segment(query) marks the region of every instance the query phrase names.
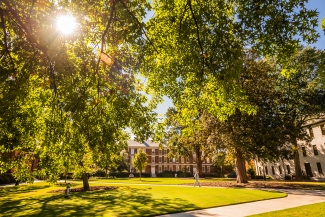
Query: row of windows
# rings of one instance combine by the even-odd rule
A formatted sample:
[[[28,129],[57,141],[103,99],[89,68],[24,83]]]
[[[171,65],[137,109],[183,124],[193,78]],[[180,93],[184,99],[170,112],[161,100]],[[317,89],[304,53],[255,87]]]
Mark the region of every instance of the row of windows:
[[[313,145],[313,151],[315,156],[318,155],[318,150],[316,145]],[[302,152],[304,157],[307,157],[307,154],[306,147],[302,147]]]
[[[320,162],[318,162],[316,163],[317,169],[319,174],[323,174],[323,172],[322,167]],[[290,165],[284,165],[286,166],[287,174],[291,174],[291,172]],[[283,173],[282,167],[280,166],[278,166],[277,169],[279,170],[279,174],[282,175]],[[269,175],[268,167],[266,166],[264,169],[265,174],[268,175]],[[275,175],[275,166],[271,166],[272,174],[273,175]],[[262,167],[258,168],[260,169],[260,174],[263,174]],[[307,163],[309,168],[310,168],[310,164],[308,163]],[[308,170],[307,168],[304,169]],[[309,172],[307,171],[306,171],[307,173]],[[306,163],[305,166],[306,168]]]
[[[185,163],[185,158],[181,158],[181,162],[179,162],[179,158],[176,158],[170,159],[166,157],[164,157],[164,163]],[[210,159],[205,160],[207,161],[203,161],[203,163],[210,163]],[[186,158],[186,163],[190,163],[190,159],[188,158]],[[155,163],[155,157],[152,157],[152,163]],[[162,157],[159,157],[159,163],[162,163]],[[195,163],[195,159],[193,159],[193,163]]]
[[[173,167],[171,165],[169,168],[166,166],[159,166],[159,172],[162,172],[162,169],[164,169],[164,171],[173,171]],[[210,170],[210,166],[206,166],[206,169],[205,166],[202,167],[202,172],[208,172],[212,171]],[[175,172],[176,171],[180,171],[185,168],[181,166],[176,166]],[[190,171],[190,167],[187,166],[186,169],[188,171]]]
[[[312,138],[314,138],[314,134],[313,129],[311,126],[308,128],[309,134]],[[325,125],[323,124],[321,125],[320,126],[320,127],[322,135],[325,135]]]

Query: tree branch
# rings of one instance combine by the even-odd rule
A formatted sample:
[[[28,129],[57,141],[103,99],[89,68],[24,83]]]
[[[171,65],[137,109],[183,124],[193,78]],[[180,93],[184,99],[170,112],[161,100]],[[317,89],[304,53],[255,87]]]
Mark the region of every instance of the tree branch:
[[[2,8],[0,8],[0,13],[2,26],[3,34],[4,35],[3,38],[4,42],[5,50],[6,51],[8,55],[12,66],[12,70],[15,71],[16,71],[15,68],[15,64],[12,58],[10,51],[8,47],[7,38],[7,34],[6,30],[5,21],[3,14],[4,13]]]
[[[41,51],[43,58],[47,60],[49,64],[50,76],[50,77],[52,81],[52,86],[56,95],[57,95],[57,89],[55,81],[55,76],[54,67],[50,58],[47,53],[47,49],[43,46],[40,45],[29,30],[29,29],[22,21],[16,10],[12,8],[12,7],[8,1],[9,0],[2,0],[2,1],[7,7],[9,11],[14,18],[16,20],[18,24],[24,32],[26,36],[27,40],[35,46]]]
[[[133,19],[137,22],[141,29],[144,34],[151,45],[153,46],[157,53],[159,53],[157,49],[146,33],[146,32],[141,23],[129,9],[125,3],[125,2],[121,0],[116,0],[118,1],[122,4],[127,11]]]

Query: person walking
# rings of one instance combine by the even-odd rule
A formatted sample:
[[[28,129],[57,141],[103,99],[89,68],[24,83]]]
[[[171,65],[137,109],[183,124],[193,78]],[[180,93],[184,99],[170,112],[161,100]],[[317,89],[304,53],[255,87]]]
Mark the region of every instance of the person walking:
[[[70,187],[70,183],[68,183],[66,187],[66,197],[69,197]]]
[[[195,180],[196,180],[194,184],[194,188],[197,183],[199,186],[200,188],[201,186],[199,182],[199,173],[197,169],[194,175]]]

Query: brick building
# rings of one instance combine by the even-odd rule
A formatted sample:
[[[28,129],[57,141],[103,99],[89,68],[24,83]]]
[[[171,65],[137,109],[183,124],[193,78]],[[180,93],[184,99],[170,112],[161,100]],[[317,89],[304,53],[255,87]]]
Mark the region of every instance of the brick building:
[[[139,148],[142,148],[146,153],[148,157],[148,163],[144,171],[141,172],[150,173],[152,177],[155,177],[157,173],[160,173],[164,171],[171,171],[175,172],[179,171],[183,171],[184,167],[186,167],[188,172],[193,173],[195,172],[197,168],[194,156],[192,159],[180,156],[176,158],[170,159],[167,156],[169,150],[167,146],[163,146],[163,149],[159,149],[159,145],[150,141],[146,141],[143,143],[141,143],[131,140],[128,141],[128,146],[129,162],[128,166],[129,168],[129,172],[137,172],[133,167],[131,162],[137,152]],[[202,173],[212,173],[212,159],[206,159],[202,165]]]

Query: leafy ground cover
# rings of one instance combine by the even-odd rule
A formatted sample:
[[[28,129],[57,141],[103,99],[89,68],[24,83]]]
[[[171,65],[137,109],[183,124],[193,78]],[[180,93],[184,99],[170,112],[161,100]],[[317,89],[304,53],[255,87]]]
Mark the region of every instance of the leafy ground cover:
[[[0,188],[0,216],[101,216],[148,216],[179,212],[219,206],[283,197],[287,195],[283,193],[258,190],[223,188],[195,188],[183,186],[125,186],[120,185],[115,189],[84,192],[72,192],[69,199],[64,198],[64,193],[49,193],[50,191],[64,189],[62,186],[50,186],[45,183],[36,183],[32,185],[24,185],[17,187],[6,187]],[[73,183],[73,188],[81,187],[81,184]],[[102,182],[101,186],[106,186]]]
[[[309,205],[304,206],[287,209],[279,211],[270,212],[262,214],[254,215],[250,216],[253,217],[284,217],[282,216],[291,217],[299,217],[303,216],[318,217],[325,217],[325,203],[319,203],[315,204]]]

